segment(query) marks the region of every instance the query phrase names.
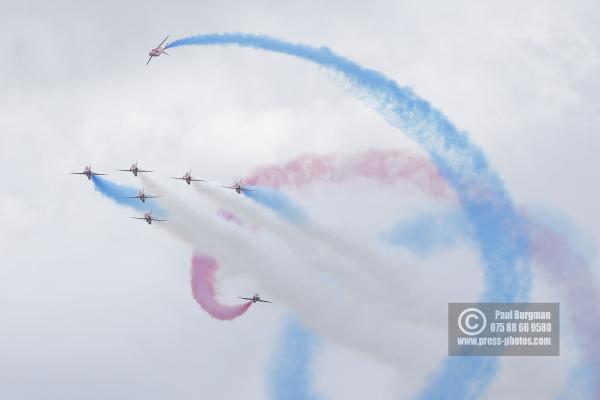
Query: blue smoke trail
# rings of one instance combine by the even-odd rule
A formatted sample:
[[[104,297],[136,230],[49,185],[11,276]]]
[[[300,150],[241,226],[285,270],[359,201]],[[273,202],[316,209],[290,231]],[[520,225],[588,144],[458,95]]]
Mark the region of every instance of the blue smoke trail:
[[[311,383],[313,374],[311,369],[312,361],[317,344],[317,339],[310,331],[301,326],[294,317],[287,317],[280,337],[278,349],[274,356],[269,369],[269,388],[270,398],[274,400],[317,400],[318,396],[311,387]]]
[[[167,48],[190,45],[235,45],[282,53],[309,61],[341,74],[357,89],[357,95],[383,115],[390,124],[400,129],[425,149],[441,174],[454,189],[459,197],[463,210],[473,226],[477,242],[485,267],[485,291],[480,300],[497,302],[526,301],[531,284],[531,276],[528,264],[528,245],[524,224],[515,209],[502,181],[491,168],[481,149],[470,141],[466,133],[460,131],[438,110],[407,88],[400,87],[397,83],[377,71],[366,69],[324,47],[316,48],[300,44],[296,44],[260,35],[231,33],[199,35],[173,41]],[[483,391],[493,376],[497,367],[495,358],[455,358],[448,358],[441,369],[432,378],[429,385],[422,394],[420,398],[473,398]]]
[[[307,221],[308,217],[305,210],[299,205],[293,202],[285,193],[271,188],[263,187],[251,187],[252,190],[242,191],[243,194],[254,201],[271,209],[279,215],[283,219],[291,223],[300,224]]]
[[[155,199],[146,199],[146,203],[142,203],[139,199],[135,198],[131,199],[127,196],[136,196],[138,193],[138,189],[118,184],[97,176],[92,176],[92,180],[94,184],[94,188],[98,191],[118,204],[121,205],[127,206],[141,212],[144,212],[152,210],[155,217],[165,217],[165,212],[160,207]]]
[[[469,222],[461,212],[455,211],[439,214],[426,214],[413,217],[409,219],[396,223],[390,231],[382,235],[383,241],[395,246],[404,247],[419,255],[423,256],[432,252],[437,248],[446,248],[454,246],[467,237],[472,237],[472,229]]]
[[[568,378],[566,388],[562,391],[557,398],[557,400],[589,399],[593,399],[595,391],[594,388],[594,382],[596,382],[598,378],[593,368],[589,368],[588,366],[581,366],[573,369],[570,373]]]
[[[392,245],[406,248],[422,256],[429,254],[439,248],[448,248],[472,237],[474,229],[461,211],[450,211],[442,214],[424,214],[396,223],[390,231],[382,235],[383,240]],[[447,359],[437,377],[443,377],[443,383],[433,384],[426,388],[420,395],[420,399],[439,399],[456,398],[449,394],[460,393],[465,394],[464,399],[475,399],[481,396],[498,369],[498,363],[492,357],[456,357]],[[466,392],[464,386],[464,377],[471,375],[470,383],[471,387]]]

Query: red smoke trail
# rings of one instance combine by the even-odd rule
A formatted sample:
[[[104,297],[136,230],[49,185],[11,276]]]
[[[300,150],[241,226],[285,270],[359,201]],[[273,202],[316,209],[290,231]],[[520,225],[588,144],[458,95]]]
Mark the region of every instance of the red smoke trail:
[[[223,208],[222,208],[217,211],[217,215],[227,221],[235,224],[242,227],[246,227],[249,229],[253,230],[257,230],[259,228],[255,225],[246,225],[241,217],[240,217],[236,214],[230,211]]]
[[[600,309],[600,285],[592,272],[589,264],[584,255],[580,254],[569,242],[568,240],[550,228],[529,220],[529,234],[533,257],[540,265],[548,280],[562,292],[568,301],[567,305],[568,317],[575,329],[576,339],[581,349],[582,356],[585,361],[586,366],[592,369],[592,388],[596,398],[600,398],[600,378],[596,375],[600,370]]]
[[[403,181],[408,181],[436,197],[444,197],[455,198],[454,193],[440,176],[434,166],[424,157],[397,150],[371,150],[366,152],[350,155],[319,155],[311,154],[305,155],[283,164],[258,167],[250,177],[245,182],[249,185],[264,186],[278,188],[285,186],[305,187],[316,181],[339,183],[358,178],[372,179],[387,186]]]
[[[240,226],[243,226],[243,222],[241,218],[237,215],[225,209],[222,208],[218,210],[217,214],[221,217],[227,221],[232,222]]]
[[[213,258],[195,253],[192,258],[191,282],[193,297],[208,314],[217,319],[222,320],[232,320],[243,314],[248,310],[252,303],[248,302],[234,306],[221,304],[217,299],[215,284],[215,274],[218,268],[217,261]]]

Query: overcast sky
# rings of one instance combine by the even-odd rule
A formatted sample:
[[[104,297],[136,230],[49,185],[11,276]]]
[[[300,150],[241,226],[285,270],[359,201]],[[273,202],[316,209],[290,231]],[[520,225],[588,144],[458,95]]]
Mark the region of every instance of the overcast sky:
[[[2,2],[0,89],[0,397],[25,399],[126,398],[267,398],[268,370],[285,316],[297,311],[283,299],[273,298],[273,306],[255,307],[234,322],[213,321],[192,299],[189,283],[191,247],[158,228],[128,219],[133,213],[103,198],[84,177],[68,175],[88,165],[125,185],[140,186],[132,176],[114,172],[138,160],[141,167],[159,170],[154,178],[179,199],[195,207],[199,194],[166,178],[191,169],[194,175],[228,184],[250,173],[255,166],[285,161],[305,153],[350,153],[368,149],[403,149],[423,155],[418,147],[345,89],[330,72],[289,57],[240,48],[177,48],[146,66],[147,52],[168,34],[173,39],[198,33],[231,32],[260,33],[317,46],[324,45],[362,65],[382,72],[431,102],[482,147],[518,207],[546,207],[570,220],[580,233],[581,246],[593,257],[600,234],[598,155],[600,151],[600,14],[594,2],[478,2],[333,1],[175,2]],[[431,330],[414,345],[415,336],[398,337],[398,346],[406,346],[406,368],[394,366],[343,344],[312,326],[323,339],[315,361],[315,386],[324,399],[369,398],[378,399],[405,398],[417,393],[446,353],[446,302],[475,300],[482,289],[479,254],[466,243],[424,259],[399,252],[398,263],[415,267],[399,275],[415,286],[404,297],[407,320],[423,312],[414,328]],[[376,234],[385,221],[443,208],[409,185],[382,190],[363,183],[341,188],[325,185],[293,194],[314,216],[342,229]],[[506,357],[485,398],[550,398],[563,392],[579,358],[572,331],[565,325],[560,358]],[[268,298],[268,284],[252,274],[250,265],[247,273],[224,274],[220,282],[223,302],[259,291]],[[561,302],[560,294],[549,283],[535,279],[532,300]]]

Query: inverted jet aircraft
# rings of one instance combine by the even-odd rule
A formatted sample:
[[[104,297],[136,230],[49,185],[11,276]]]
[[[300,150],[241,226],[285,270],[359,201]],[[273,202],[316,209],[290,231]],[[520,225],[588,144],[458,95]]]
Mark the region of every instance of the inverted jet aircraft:
[[[150,57],[149,58],[146,64],[147,66],[153,57],[158,57],[162,54],[169,55],[169,54],[165,52],[165,47],[161,46],[165,43],[169,36],[168,36],[155,48],[154,48],[148,53]]]

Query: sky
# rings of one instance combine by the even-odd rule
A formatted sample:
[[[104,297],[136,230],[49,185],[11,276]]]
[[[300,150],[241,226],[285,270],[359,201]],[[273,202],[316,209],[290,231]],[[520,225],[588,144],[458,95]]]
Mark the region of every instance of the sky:
[[[139,188],[141,180],[117,171],[138,160],[140,167],[159,171],[152,177],[171,198],[208,216],[211,205],[186,185],[167,179],[193,169],[191,174],[227,185],[250,174],[258,165],[281,163],[307,153],[349,154],[370,149],[402,149],[424,157],[424,151],[363,103],[330,71],[289,57],[233,47],[178,48],[145,66],[148,50],[169,34],[172,39],[200,33],[249,32],[328,48],[367,67],[377,69],[432,103],[481,147],[518,207],[556,211],[578,228],[577,243],[590,255],[593,276],[600,278],[594,248],[600,237],[600,214],[597,209],[600,112],[600,32],[597,8],[593,2],[505,2],[501,3],[376,1],[364,2],[126,2],[83,3],[62,1],[2,3],[0,88],[0,220],[0,393],[9,398],[199,398],[269,398],[269,375],[285,321],[293,314],[321,339],[313,357],[314,388],[321,399],[414,397],[446,355],[446,306],[449,301],[473,301],[481,294],[483,279],[479,254],[468,241],[423,257],[401,250],[381,249],[374,239],[389,222],[445,208],[408,183],[385,188],[361,180],[344,185],[316,184],[305,190],[289,189],[290,196],[305,206],[314,221],[367,242],[399,269],[398,318],[386,321],[362,294],[361,283],[348,278],[349,298],[363,307],[344,326],[350,328],[365,323],[390,333],[383,339],[397,342],[400,361],[382,360],[322,323],[327,315],[314,302],[294,303],[273,281],[229,253],[237,252],[233,240],[209,241],[218,225],[196,227],[213,247],[205,249],[224,256],[219,292],[226,303],[258,291],[275,303],[253,307],[239,319],[227,322],[213,320],[194,302],[189,283],[190,258],[194,247],[165,230],[129,219],[138,212],[120,207],[101,196],[85,178],[68,174],[89,165],[118,183]],[[558,397],[567,391],[578,364],[577,332],[564,325],[560,358],[506,357],[485,394],[486,399]],[[274,249],[263,271],[293,250],[286,239],[271,232],[257,239],[256,263],[271,244]],[[532,301],[563,301],[561,293],[534,270]],[[335,285],[312,270],[310,278],[337,294]],[[309,279],[300,258],[292,278]]]

